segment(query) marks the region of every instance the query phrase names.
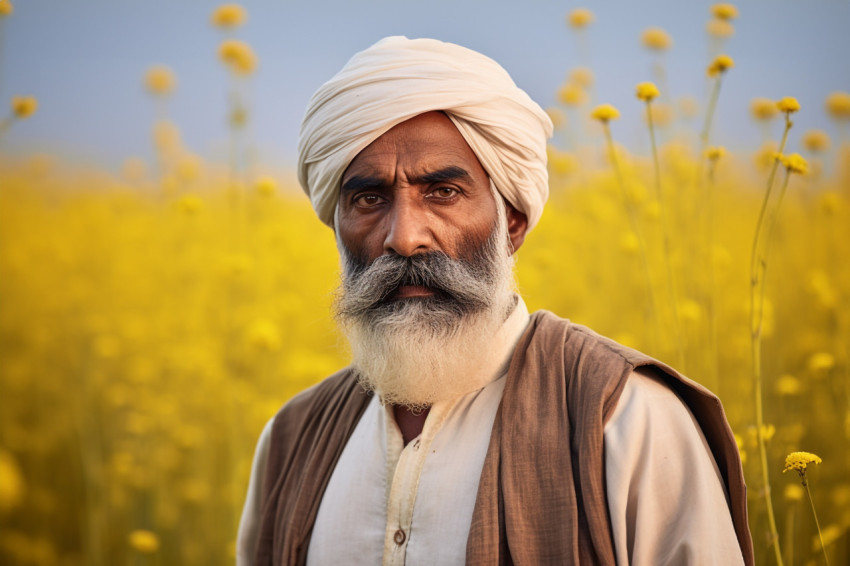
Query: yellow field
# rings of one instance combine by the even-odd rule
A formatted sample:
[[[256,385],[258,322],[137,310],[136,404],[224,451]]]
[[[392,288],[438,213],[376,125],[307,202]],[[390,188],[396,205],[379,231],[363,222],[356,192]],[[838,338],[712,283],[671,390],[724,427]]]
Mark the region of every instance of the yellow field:
[[[0,563],[22,565],[225,564],[233,561],[235,537],[255,441],[263,425],[290,396],[346,364],[347,355],[329,311],[339,271],[332,232],[317,220],[300,190],[282,179],[254,178],[238,164],[205,164],[186,153],[172,124],[161,121],[154,130],[159,163],[149,172],[132,160],[121,176],[70,166],[55,158],[5,159],[0,177]],[[561,91],[562,109],[553,112],[560,130],[551,154],[551,199],[542,220],[518,253],[518,286],[531,310],[545,308],[667,361],[720,395],[740,443],[749,489],[751,527],[759,564],[774,564],[758,436],[764,441],[780,550],[786,564],[821,564],[824,559],[808,497],[796,473],[781,473],[788,452],[811,451],[824,459],[807,473],[830,564],[850,563],[850,139],[833,138],[830,150],[808,142],[809,174],[791,174],[781,209],[774,209],[789,169],[769,152],[704,155],[707,144],[682,138],[691,108],[660,99],[654,112],[661,174],[657,185],[652,155],[634,155],[618,146],[619,181],[585,91],[593,75],[583,69]],[[772,166],[777,167],[766,227],[775,219],[775,229],[760,245],[766,256],[766,278],[751,288],[752,243]],[[757,306],[765,283],[760,359],[764,416],[759,436],[752,350],[752,296]],[[235,148],[246,116],[237,98],[231,119]],[[254,62],[238,49],[230,64],[238,75]],[[168,91],[168,75],[159,73],[148,86],[155,95]],[[799,148],[806,121],[801,118],[788,135]],[[848,115],[838,113],[835,122],[846,127]]]

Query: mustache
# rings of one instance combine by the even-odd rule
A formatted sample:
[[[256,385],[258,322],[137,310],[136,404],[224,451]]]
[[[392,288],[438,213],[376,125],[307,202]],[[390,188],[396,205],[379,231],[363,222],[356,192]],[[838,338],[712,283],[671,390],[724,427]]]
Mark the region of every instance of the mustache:
[[[344,319],[374,313],[396,302],[392,300],[392,295],[402,286],[421,286],[434,290],[435,296],[417,299],[432,302],[462,312],[473,312],[482,310],[489,306],[497,276],[496,264],[493,260],[494,247],[489,240],[468,259],[454,259],[439,251],[432,251],[407,257],[398,255],[385,255],[379,257],[369,264],[345,250],[346,263],[342,295],[337,302],[337,314]]]

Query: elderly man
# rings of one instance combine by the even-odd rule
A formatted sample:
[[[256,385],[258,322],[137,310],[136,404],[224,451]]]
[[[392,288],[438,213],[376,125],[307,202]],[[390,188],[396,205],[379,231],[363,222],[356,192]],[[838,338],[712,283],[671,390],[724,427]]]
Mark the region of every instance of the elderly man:
[[[303,122],[299,147],[299,179],[320,218],[334,229],[344,271],[336,315],[351,345],[353,364],[288,402],[263,431],[258,446],[238,541],[239,564],[752,564],[752,547],[746,520],[746,497],[738,452],[717,398],[665,365],[547,312],[529,313],[513,286],[512,257],[539,218],[548,193],[545,145],[553,127],[546,115],[493,60],[465,48],[433,40],[390,37],[355,55],[311,100]]]

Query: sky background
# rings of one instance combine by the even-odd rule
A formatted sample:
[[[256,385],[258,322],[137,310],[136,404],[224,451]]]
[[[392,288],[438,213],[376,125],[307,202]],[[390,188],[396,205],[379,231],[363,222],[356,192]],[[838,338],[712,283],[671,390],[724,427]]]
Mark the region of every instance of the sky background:
[[[387,35],[426,36],[457,43],[480,51],[499,61],[522,87],[544,107],[556,104],[556,93],[571,67],[590,66],[596,74],[595,101],[614,103],[624,116],[613,126],[617,140],[642,147],[647,136],[641,122],[642,107],[633,95],[635,83],[651,79],[652,56],[640,43],[640,33],[649,26],[663,27],[675,42],[666,56],[671,98],[691,95],[704,102],[708,86],[704,70],[711,56],[706,28],[712,2],[674,0],[559,2],[548,0],[507,1],[503,0],[359,0],[259,0],[243,2],[250,19],[234,36],[253,45],[260,65],[250,82],[253,138],[262,162],[284,169],[294,163],[299,124],[310,95],[355,53]],[[0,28],[0,98],[5,108],[13,94],[34,94],[40,101],[39,111],[29,119],[15,124],[2,141],[4,153],[51,152],[69,159],[116,169],[129,156],[153,160],[150,131],[157,112],[141,84],[144,73],[152,64],[167,64],[178,75],[178,87],[169,104],[169,116],[181,128],[186,145],[207,160],[224,161],[227,143],[227,74],[215,55],[224,34],[210,25],[210,14],[221,2],[198,0],[76,0],[13,0],[15,11]],[[741,13],[725,50],[736,62],[724,80],[712,141],[734,149],[756,148],[762,133],[749,117],[748,104],[753,97],[797,96],[803,108],[797,117],[796,140],[804,129],[816,127],[835,133],[824,112],[823,101],[830,91],[850,91],[850,6],[849,0],[760,0],[735,3]],[[575,7],[589,7],[597,17],[586,33],[586,52],[581,54],[576,35],[565,23],[565,15]]]

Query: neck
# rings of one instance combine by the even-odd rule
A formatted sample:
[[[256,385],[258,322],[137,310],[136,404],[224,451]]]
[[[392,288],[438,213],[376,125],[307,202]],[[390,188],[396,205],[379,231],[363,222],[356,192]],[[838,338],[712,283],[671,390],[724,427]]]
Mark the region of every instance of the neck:
[[[406,445],[412,440],[420,435],[431,407],[414,413],[406,407],[399,405],[393,405],[393,414],[396,422],[402,434],[404,444]]]

